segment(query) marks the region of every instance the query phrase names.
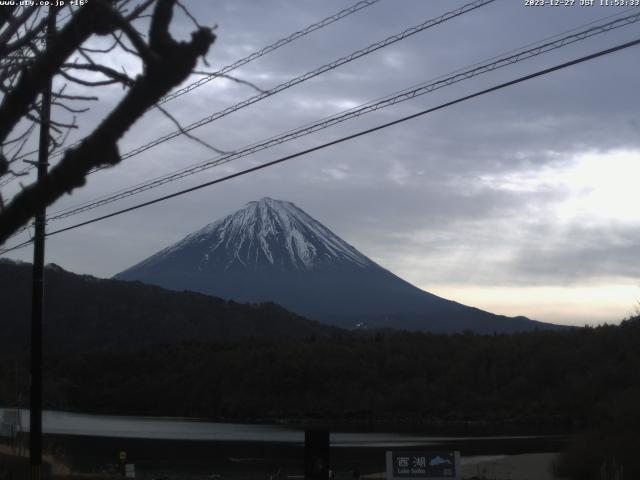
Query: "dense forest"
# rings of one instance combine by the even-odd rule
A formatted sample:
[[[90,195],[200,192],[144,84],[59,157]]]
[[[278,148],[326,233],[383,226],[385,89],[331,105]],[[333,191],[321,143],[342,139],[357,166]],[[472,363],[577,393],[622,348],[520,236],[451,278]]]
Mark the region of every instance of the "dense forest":
[[[640,315],[618,325],[513,334],[480,335],[468,333],[450,335],[392,331],[347,332],[311,322],[273,305],[242,305],[187,292],[169,292],[149,286],[75,276],[60,269],[46,271],[60,303],[49,312],[63,312],[65,296],[72,296],[79,309],[63,314],[60,325],[51,320],[47,326],[44,399],[46,408],[83,412],[201,417],[219,420],[317,423],[382,428],[414,428],[429,432],[500,433],[579,433],[556,468],[569,478],[588,479],[609,458],[625,465],[625,478],[640,478],[640,464],[633,447],[640,442]],[[28,360],[24,343],[27,325],[10,321],[14,314],[23,319],[25,299],[5,296],[18,284],[29,281],[24,268],[9,269],[21,275],[0,275],[0,281],[5,297],[0,325],[0,405],[28,405]],[[111,294],[131,301],[113,305]],[[132,341],[146,332],[151,342]],[[122,322],[122,318],[137,318],[139,323]],[[86,286],[98,282],[100,289]],[[114,319],[114,309],[123,315]]]
[[[388,424],[394,429],[411,426],[428,432],[503,433],[509,432],[530,433],[557,432],[578,434],[556,466],[566,477],[585,480],[593,477],[605,460],[624,464],[627,478],[640,478],[640,463],[634,450],[640,440],[640,316],[625,321],[620,325],[557,331],[542,331],[511,335],[442,335],[404,332],[381,332],[357,337],[309,338],[305,340],[244,341],[224,344],[194,343],[149,346],[138,350],[111,350],[50,356],[45,364],[45,403],[47,408],[100,413],[193,416],[222,420],[319,422],[378,427]],[[16,391],[25,403],[27,386],[26,357],[3,352],[0,357],[0,404],[16,404]]]
[[[242,304],[188,291],[183,292],[171,291],[137,282],[125,282],[74,274],[52,264],[45,269],[46,292],[45,297],[44,346],[45,354],[130,348],[184,341],[223,342],[255,337],[263,339],[302,338],[313,336],[320,338],[333,336],[338,329],[306,319],[272,303],[254,304]],[[0,350],[18,352],[28,350],[31,304],[31,264],[0,260]]]
[[[249,341],[219,344],[185,342],[130,350],[107,350],[50,356],[46,363],[46,403],[49,408],[107,413],[194,416],[223,419],[304,419],[418,421],[425,423],[451,422],[541,426],[564,431],[602,423],[618,412],[620,405],[640,403],[640,317],[616,325],[561,331],[542,331],[511,335],[442,335],[407,332],[383,332],[357,337],[309,338],[305,340]],[[6,357],[0,363],[1,386],[0,401],[5,404],[15,403],[15,368],[26,369],[26,358]],[[23,370],[17,378],[29,378]]]

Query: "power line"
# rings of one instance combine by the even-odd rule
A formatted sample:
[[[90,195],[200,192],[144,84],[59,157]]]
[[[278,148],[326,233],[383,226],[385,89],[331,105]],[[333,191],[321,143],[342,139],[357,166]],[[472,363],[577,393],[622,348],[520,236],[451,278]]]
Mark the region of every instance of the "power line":
[[[154,140],[121,155],[122,160],[132,157],[158,145],[197,128],[210,123],[240,109],[255,103],[289,88],[341,66],[387,46],[407,38],[426,29],[440,24],[491,3],[496,0],[476,0],[461,7],[424,22],[359,50],[283,83],[271,89],[256,95],[234,105],[203,118],[184,127]]]
[[[420,85],[411,89],[402,91],[394,96],[388,96],[374,103],[369,103],[334,116],[303,126],[280,135],[240,149],[230,153],[149,181],[141,183],[113,194],[53,213],[48,220],[54,221],[87,211],[160,186],[165,184],[235,160],[289,141],[330,127],[337,124],[417,97],[473,77],[531,58],[619,27],[640,21],[640,11],[635,14],[585,30],[517,53],[486,64],[475,64],[474,68],[460,71],[456,74],[431,83]]]
[[[560,70],[638,45],[640,45],[640,38],[636,40],[622,44],[551,67],[512,80],[459,98],[419,112],[346,136],[248,169],[185,189],[108,214],[85,221],[47,233],[47,236],[51,236],[104,220],[116,216],[145,207],[207,187],[238,177],[279,164],[292,159],[378,131],[452,106],[474,98]],[[10,248],[0,251],[0,255],[15,250],[33,242],[29,240]]]
[[[231,64],[224,66],[219,70],[208,75],[160,99],[156,105],[160,105],[185,94],[211,81],[253,61],[315,31],[325,27],[378,2],[382,0],[362,0],[349,7],[291,34],[240,59]],[[35,167],[30,166],[16,173],[19,173],[7,179],[0,183],[0,188],[10,183],[17,177],[27,173]],[[59,150],[51,153],[50,157],[55,158],[63,154],[67,149],[72,148],[80,144],[83,140],[79,140],[70,145]],[[58,20],[61,22],[74,14],[70,13]],[[150,109],[156,108],[154,104]]]
[[[292,87],[380,49],[409,37],[424,30],[440,24],[491,3],[496,0],[475,0],[456,9],[447,12],[413,27],[374,43],[362,49],[355,51],[348,55],[278,85],[269,90],[260,93],[181,128],[147,143],[121,155],[121,161],[129,158],[190,131],[210,123],[234,112]],[[88,172],[91,174],[109,167],[99,167]],[[0,182],[0,188],[4,185]]]
[[[163,104],[171,100],[183,95],[216,78],[221,76],[246,64],[298,39],[310,33],[333,23],[364,8],[372,5],[381,0],[365,0],[357,3],[352,6],[322,20],[275,42],[241,59],[186,86],[167,95],[158,101],[158,105]]]
[[[529,47],[540,46],[541,44],[550,42],[555,39],[562,40],[561,37],[614,17],[620,17],[610,22],[594,27],[593,30],[601,29],[603,30],[595,33],[603,33],[638,21],[638,15],[634,14],[622,17],[631,11],[640,12],[639,8],[629,8],[620,12],[605,16],[586,23],[544,38],[501,53],[447,73],[431,78],[428,82],[439,80],[484,64],[518,52],[522,52]],[[410,87],[400,90],[366,103],[369,104],[412,89],[423,85],[427,82],[421,82]],[[576,34],[579,35],[593,29],[589,29]]]
[[[366,1],[359,2],[350,7],[307,27],[284,38],[233,63],[224,67],[218,71],[211,74],[209,76],[199,80],[161,99],[158,105],[165,102],[182,95],[215,78],[215,77],[220,76],[253,60],[287,44],[298,38],[318,29],[330,24],[361,9],[371,5],[380,0],[364,0]],[[612,21],[608,24],[595,27],[588,32],[585,37],[575,40],[581,40],[590,36],[633,23],[639,20],[637,14]],[[5,186],[20,176],[27,173],[35,167],[30,166],[18,172],[18,174],[10,177],[1,182],[0,183],[0,188]],[[570,32],[597,22],[606,19],[616,16],[621,14],[613,14],[585,24],[581,27],[577,27],[549,38],[554,38],[565,33]],[[78,145],[82,141],[80,140],[60,150],[53,152],[50,156],[55,157],[59,156],[68,149]],[[128,152],[122,158],[127,158],[141,152],[133,151]],[[53,220],[60,218],[64,218],[69,215],[64,215],[66,216],[50,218]],[[104,169],[106,167],[102,167],[96,169],[90,173]],[[622,12],[623,14],[635,9],[631,8]],[[97,206],[112,202],[104,202],[100,202]],[[211,167],[218,165],[216,164],[212,164],[206,163]],[[135,192],[136,194],[149,188],[143,188],[145,189]],[[188,131],[193,124],[184,129]],[[520,48],[525,48],[526,46],[533,45],[532,43]],[[177,136],[181,133],[173,132]],[[196,125],[192,128],[196,128],[201,125]],[[24,230],[24,228],[16,233],[17,234]],[[255,153],[256,150],[246,154]],[[417,96],[423,94],[422,93],[414,95]],[[521,60],[517,60],[511,63],[514,63]],[[187,175],[180,175],[180,178]],[[95,205],[92,201],[90,205]],[[517,50],[511,50],[509,53]],[[405,100],[399,100],[397,103]],[[462,8],[466,8],[465,4]],[[502,68],[498,66],[494,68]],[[167,183],[163,181],[161,184]],[[72,207],[73,211],[77,211]],[[491,59],[498,57],[492,57]],[[169,174],[172,176],[175,174]],[[475,76],[476,74],[470,75]],[[191,173],[196,173],[195,171]],[[124,195],[125,197],[129,195]]]

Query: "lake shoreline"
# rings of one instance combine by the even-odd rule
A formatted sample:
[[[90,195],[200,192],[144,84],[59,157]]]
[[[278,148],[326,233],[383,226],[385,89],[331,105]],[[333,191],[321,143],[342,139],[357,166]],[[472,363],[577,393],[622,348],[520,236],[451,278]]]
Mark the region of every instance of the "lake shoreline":
[[[150,478],[165,476],[169,478],[205,478],[213,474],[238,478],[265,478],[281,469],[296,475],[304,474],[304,430],[309,424],[288,423],[268,424],[224,423],[172,417],[133,417],[78,414],[48,410],[43,417],[45,451],[75,471],[86,473],[102,473],[117,470],[120,452],[127,452],[127,461]],[[475,435],[469,432],[437,432],[427,429],[414,428],[409,431],[355,428],[351,425],[334,428],[337,422],[327,423],[313,423],[312,428],[330,430],[331,464],[335,470],[344,474],[356,468],[364,475],[384,471],[385,451],[436,451],[459,450],[463,459],[486,457],[510,457],[520,455],[555,454],[564,450],[571,435],[505,435],[500,433]],[[23,427],[28,427],[28,413],[24,412],[21,419]],[[27,444],[27,432],[20,435],[23,445]]]
[[[172,474],[193,476],[215,474],[236,477],[261,475],[266,479],[268,474],[281,469],[300,475],[303,471],[304,443],[271,442],[149,439],[47,434],[45,438],[45,449],[76,471],[91,473],[100,473],[117,465],[120,451],[125,451],[129,462],[136,464],[136,468],[151,475],[168,475]],[[463,459],[473,457],[498,456],[508,458],[515,456],[546,453],[552,455],[559,453],[567,443],[565,438],[491,439],[483,438],[419,445],[398,447],[399,450],[460,450]],[[345,472],[358,468],[364,475],[384,471],[384,455],[387,450],[396,450],[394,446],[339,446],[331,445],[331,463],[335,470]]]
[[[241,425],[280,426],[303,431],[313,429],[333,431],[370,433],[375,432],[411,433],[445,436],[524,436],[549,436],[553,435],[568,436],[582,431],[586,426],[568,425],[555,419],[538,418],[534,421],[525,421],[513,419],[503,420],[454,420],[401,417],[392,419],[384,418],[347,418],[331,419],[304,417],[275,418],[265,417],[191,417],[167,415],[148,415],[131,412],[85,412],[70,410],[59,409],[44,411],[59,414],[125,419],[130,418],[143,418],[151,420],[159,420]],[[13,409],[16,407],[0,406],[0,411]],[[24,407],[22,412],[29,412]]]

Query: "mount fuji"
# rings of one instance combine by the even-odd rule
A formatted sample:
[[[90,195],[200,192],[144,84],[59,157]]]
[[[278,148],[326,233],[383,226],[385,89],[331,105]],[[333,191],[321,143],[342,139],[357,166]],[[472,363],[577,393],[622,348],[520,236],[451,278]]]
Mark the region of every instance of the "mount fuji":
[[[412,285],[375,263],[292,203],[268,198],[249,203],[235,213],[210,224],[115,276],[119,280],[135,280],[175,290],[190,290],[241,302],[274,302],[311,319],[347,328],[387,328],[441,332],[458,332],[466,330],[483,333],[524,331],[539,328],[553,328],[557,326],[518,317],[500,316],[436,296]]]

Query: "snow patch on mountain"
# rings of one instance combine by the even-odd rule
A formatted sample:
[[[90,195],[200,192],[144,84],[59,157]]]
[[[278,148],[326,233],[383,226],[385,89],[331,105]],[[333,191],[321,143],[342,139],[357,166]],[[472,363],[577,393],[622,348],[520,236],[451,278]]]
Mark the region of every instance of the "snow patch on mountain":
[[[283,201],[266,197],[256,201],[250,202],[235,213],[216,221],[189,235],[179,242],[157,253],[134,268],[152,265],[196,246],[204,246],[206,251],[199,261],[198,270],[204,270],[209,263],[223,261],[225,270],[236,264],[251,267],[263,265],[304,270],[313,269],[325,264],[350,263],[364,268],[374,263],[291,202]]]

